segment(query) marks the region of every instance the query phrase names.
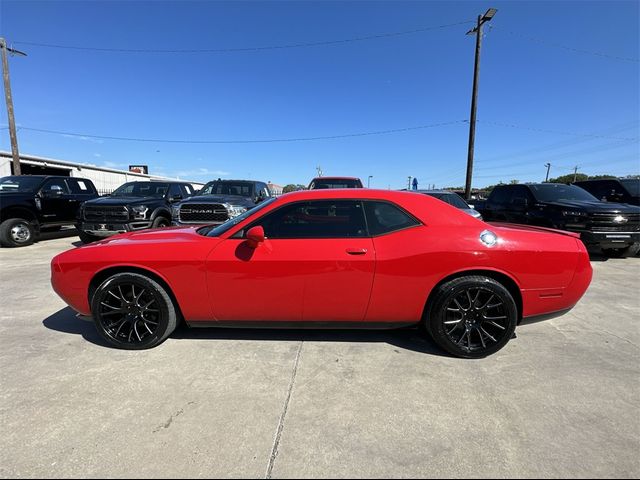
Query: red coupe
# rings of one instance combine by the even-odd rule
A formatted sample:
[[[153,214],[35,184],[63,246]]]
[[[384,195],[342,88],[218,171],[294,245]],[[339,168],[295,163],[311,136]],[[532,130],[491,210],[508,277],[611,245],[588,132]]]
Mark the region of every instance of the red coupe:
[[[484,357],[501,349],[512,337],[517,325],[561,314],[573,307],[586,291],[592,276],[588,254],[577,234],[529,226],[489,225],[437,199],[415,193],[362,189],[339,189],[296,192],[269,200],[219,226],[173,228],[127,233],[62,253],[52,260],[52,288],[81,315],[92,315],[98,331],[110,344],[127,349],[142,349],[159,345],[183,319],[189,326],[267,326],[345,328],[394,328],[413,325],[423,326],[437,344],[453,355],[470,358]]]

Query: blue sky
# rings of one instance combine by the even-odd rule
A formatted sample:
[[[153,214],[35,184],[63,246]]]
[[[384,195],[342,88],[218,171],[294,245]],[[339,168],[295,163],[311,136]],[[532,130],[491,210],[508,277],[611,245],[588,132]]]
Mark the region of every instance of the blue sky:
[[[426,29],[471,20],[491,6],[499,9],[483,40],[474,179],[474,187],[510,180],[537,181],[544,179],[546,161],[552,164],[551,177],[571,172],[576,164],[583,173],[640,174],[639,3],[634,1],[496,2],[114,2],[0,1],[0,34],[29,57],[10,57],[12,85],[21,152],[120,168],[133,164],[148,164],[152,173],[202,181],[214,178],[254,178],[281,184],[309,182],[320,164],[325,175],[373,176],[371,187],[403,188],[409,175],[417,177],[421,187],[464,185],[474,47],[474,38],[465,34],[472,24]],[[36,132],[26,128],[104,136],[150,139],[219,141],[281,139],[334,136],[450,123],[454,123],[392,133],[310,141],[196,144],[122,141]],[[80,47],[153,50],[234,49],[332,41],[414,30],[419,32],[356,41],[303,47],[203,53],[114,52],[43,47],[32,43]],[[0,131],[0,149],[11,149],[6,128]],[[6,115],[1,114],[0,126],[6,126]]]

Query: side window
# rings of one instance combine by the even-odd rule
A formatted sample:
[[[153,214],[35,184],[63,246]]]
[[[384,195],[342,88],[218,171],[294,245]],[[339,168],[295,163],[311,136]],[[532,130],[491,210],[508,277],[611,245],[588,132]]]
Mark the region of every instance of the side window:
[[[191,197],[194,193],[192,186],[187,184],[182,184],[180,186],[182,193],[183,198]]]
[[[529,202],[528,191],[527,187],[523,186],[516,186],[511,188],[511,195],[509,199],[509,203],[513,205],[523,205]]]
[[[366,237],[367,233],[363,209],[361,201],[328,200],[326,201],[314,201],[291,204],[277,210],[267,215],[256,224],[264,228],[266,237],[272,239],[319,238],[343,238]]]
[[[419,224],[419,222],[397,206],[386,202],[366,201],[365,206],[366,216],[370,235],[374,236],[408,228]]]
[[[82,179],[69,178],[66,180],[72,194],[81,195],[88,195],[94,193],[94,189],[91,183],[87,181]]]
[[[169,198],[172,199],[177,196],[182,197],[183,197],[182,190],[181,190],[179,185],[177,184],[170,184],[169,191]]]
[[[496,187],[490,195],[490,199],[491,203],[499,204],[502,205],[508,202],[509,195],[505,187]]]
[[[60,178],[52,179],[45,182],[42,188],[42,193],[57,194],[68,194],[69,192],[67,185],[64,179]]]

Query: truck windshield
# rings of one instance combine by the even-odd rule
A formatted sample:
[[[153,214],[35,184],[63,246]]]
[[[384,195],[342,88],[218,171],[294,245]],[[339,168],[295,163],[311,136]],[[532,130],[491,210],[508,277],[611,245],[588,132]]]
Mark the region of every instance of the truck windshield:
[[[129,182],[117,188],[111,195],[115,197],[154,197],[159,198],[164,197],[168,190],[168,184],[164,183],[148,182]]]
[[[277,199],[273,197],[264,201],[254,208],[249,210],[238,216],[228,220],[223,224],[216,226],[208,226],[198,230],[198,233],[205,236],[213,237],[217,237],[224,233],[250,216],[255,214],[269,205]]]
[[[554,184],[548,183],[550,184],[529,185],[537,200],[544,202],[549,202],[565,200],[574,201],[598,201],[598,199],[586,191],[579,187],[574,185]]]
[[[640,179],[621,179],[620,181],[625,188],[626,188],[630,195],[635,196],[640,196]]]
[[[309,188],[310,189],[330,189],[353,188],[362,188],[361,180],[353,179],[347,179],[329,178],[324,179],[317,179],[313,180]]]
[[[0,178],[0,192],[34,192],[42,182],[43,178],[42,177],[22,176],[8,176]]]
[[[220,181],[214,181],[208,183],[201,189],[197,195],[235,195],[247,197],[251,197],[253,194],[253,184],[246,182]]]

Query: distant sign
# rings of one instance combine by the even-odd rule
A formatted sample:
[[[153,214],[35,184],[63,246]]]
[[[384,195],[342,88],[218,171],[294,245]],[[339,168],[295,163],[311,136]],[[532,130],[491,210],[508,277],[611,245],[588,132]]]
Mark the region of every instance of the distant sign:
[[[129,171],[131,172],[143,174],[148,174],[148,166],[146,165],[129,165]]]

